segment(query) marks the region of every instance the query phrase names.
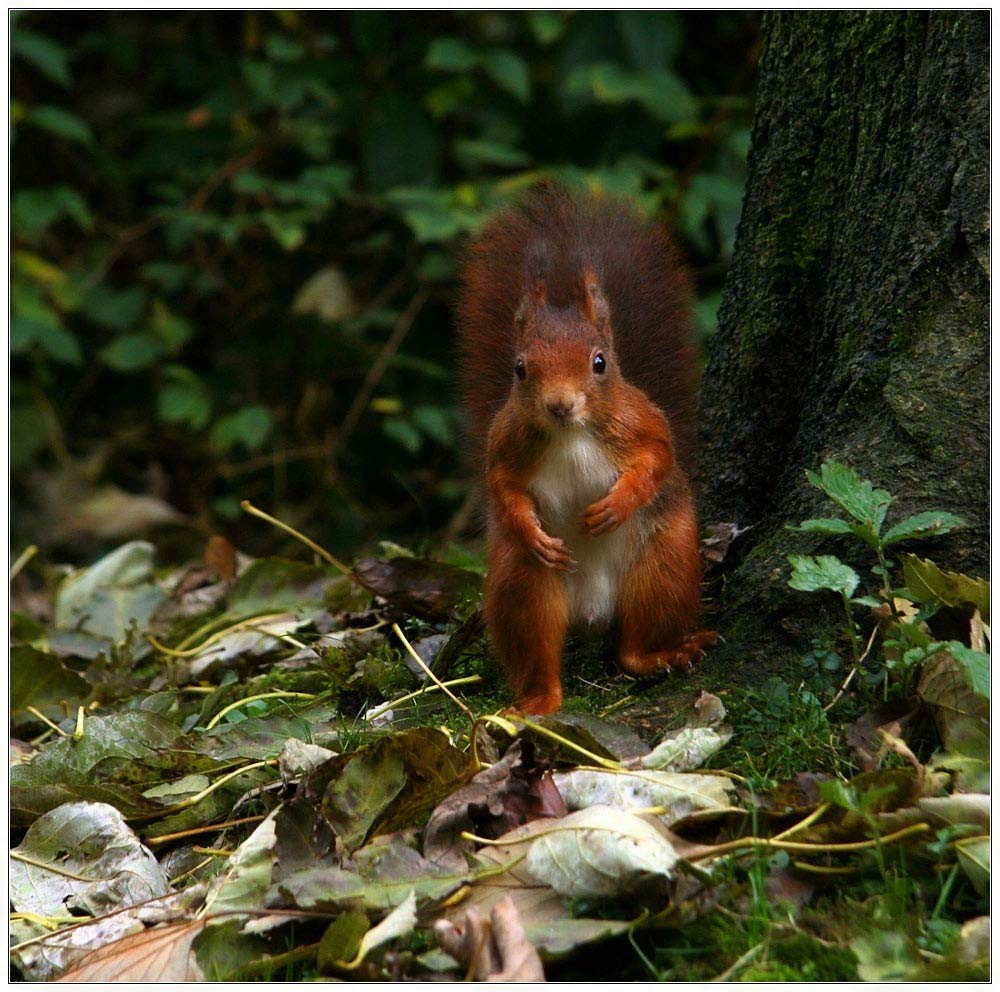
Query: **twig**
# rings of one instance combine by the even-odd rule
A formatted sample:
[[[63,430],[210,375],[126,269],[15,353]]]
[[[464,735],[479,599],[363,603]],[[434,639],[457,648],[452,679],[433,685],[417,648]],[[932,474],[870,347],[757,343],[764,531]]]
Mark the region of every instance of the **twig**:
[[[848,674],[840,688],[831,701],[827,705],[822,708],[824,712],[829,711],[839,700],[843,695],[851,682],[870,653],[878,629],[877,625],[872,631],[864,651],[856,663]]]
[[[354,431],[372,396],[387,368],[392,357],[398,349],[428,297],[428,290],[420,287],[411,299],[405,310],[401,313],[394,326],[392,331],[369,370],[344,419],[337,433],[334,443],[335,450],[341,450]]]
[[[752,961],[767,947],[766,941],[752,947],[742,955],[730,966],[726,970],[716,977],[710,980],[713,983],[717,983],[728,982],[735,974]]]
[[[146,839],[145,843],[150,847],[168,843],[188,837],[209,832],[218,831],[249,823],[256,823],[265,819],[265,815],[256,815],[231,820],[220,823],[208,825]]]

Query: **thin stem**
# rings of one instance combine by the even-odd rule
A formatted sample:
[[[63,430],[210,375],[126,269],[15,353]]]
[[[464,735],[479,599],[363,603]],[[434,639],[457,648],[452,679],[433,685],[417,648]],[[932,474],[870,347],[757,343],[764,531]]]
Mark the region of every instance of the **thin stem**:
[[[208,825],[146,839],[145,843],[151,847],[171,842],[200,834],[222,830],[249,823],[258,823],[265,819],[265,815],[256,815],[231,820],[220,823]]]
[[[210,635],[199,644],[193,647],[184,647],[170,648],[163,644],[151,635],[146,635],[146,640],[158,651],[170,657],[184,658],[197,656],[211,646],[230,634],[247,629],[260,630],[254,625],[264,622],[268,622],[289,616],[287,612],[257,615],[242,619]],[[264,631],[268,636],[279,637],[277,635]]]
[[[411,700],[419,697],[426,693],[436,691],[440,688],[476,683],[482,681],[482,675],[472,675],[444,682],[439,685],[424,686],[417,690],[401,697],[387,702],[366,717],[369,722],[375,719],[382,714]]]
[[[108,882],[112,879],[80,875],[46,862],[37,860],[16,850],[12,850],[8,853],[10,858],[23,863],[73,880],[87,882]]]
[[[619,762],[604,758],[593,753],[579,745],[536,723],[514,713],[508,715],[510,720],[559,743],[583,755],[602,768],[617,771],[623,770],[624,766]]]
[[[238,700],[221,709],[209,722],[205,727],[206,731],[211,730],[230,712],[244,705],[254,701],[273,698],[296,698],[314,700],[319,697],[314,694],[290,691],[275,691],[271,692],[258,694]]]
[[[308,537],[281,521],[256,507],[248,500],[243,500],[240,505],[244,511],[268,522],[294,537],[314,551],[330,564],[346,575],[353,576],[353,571],[339,561],[325,549]]]
[[[10,568],[9,575],[9,582],[12,582],[39,550],[37,545],[31,544],[18,557]]]
[[[394,632],[400,640],[409,654],[425,673],[427,677],[457,705],[465,714],[474,728],[476,719],[469,707],[456,697],[447,687],[431,670],[420,657],[405,636],[397,623],[393,623],[392,628]]]
[[[32,705],[25,706],[26,711],[30,713],[44,723],[53,731],[64,737],[70,737],[69,733],[61,728],[42,713],[42,712]]]

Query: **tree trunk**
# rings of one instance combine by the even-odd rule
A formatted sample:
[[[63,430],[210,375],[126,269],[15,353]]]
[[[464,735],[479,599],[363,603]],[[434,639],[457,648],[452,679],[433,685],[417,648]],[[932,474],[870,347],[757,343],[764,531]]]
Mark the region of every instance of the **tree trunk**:
[[[736,543],[715,622],[738,657],[784,663],[819,630],[814,598],[788,589],[787,553],[833,553],[852,561],[853,545],[844,539],[791,533],[785,525],[835,510],[804,476],[827,458],[837,458],[897,497],[889,517],[927,510],[949,510],[966,518],[967,528],[917,548],[943,566],[983,574],[988,562],[988,236],[989,13],[848,13],[768,14],[742,219],[702,390],[702,524],[725,521],[752,528]]]

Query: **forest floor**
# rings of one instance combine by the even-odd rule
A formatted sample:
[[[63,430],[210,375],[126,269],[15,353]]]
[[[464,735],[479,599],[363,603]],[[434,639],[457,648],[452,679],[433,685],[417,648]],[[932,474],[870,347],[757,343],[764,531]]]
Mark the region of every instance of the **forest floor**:
[[[733,664],[735,645],[710,655],[688,676],[637,682],[614,670],[604,643],[574,638],[568,648],[564,712],[529,720],[503,711],[509,700],[489,655],[478,613],[482,561],[457,548],[448,563],[423,562],[396,545],[346,571],[325,553],[251,560],[214,537],[202,561],[176,568],[154,567],[154,546],[131,541],[86,569],[20,573],[13,582],[11,706],[11,957],[15,976],[30,980],[348,979],[753,980],[807,981],[984,979],[989,972],[989,765],[981,740],[982,700],[965,688],[954,658],[941,652],[908,693],[881,698],[878,679],[846,681],[836,636],[801,661],[801,672],[765,676]]]

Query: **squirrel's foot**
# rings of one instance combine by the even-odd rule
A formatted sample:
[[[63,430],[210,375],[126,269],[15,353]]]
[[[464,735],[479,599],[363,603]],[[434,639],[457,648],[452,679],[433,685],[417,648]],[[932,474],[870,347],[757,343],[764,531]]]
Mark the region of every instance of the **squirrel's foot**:
[[[619,663],[622,669],[634,675],[648,675],[660,672],[670,674],[674,671],[689,671],[704,654],[706,648],[713,646],[718,641],[718,634],[713,631],[704,630],[687,635],[679,645],[669,650],[642,653],[632,652],[624,653],[620,656]]]
[[[560,709],[562,701],[562,694],[561,689],[548,692],[533,693],[518,700],[517,704],[504,710],[504,714],[522,715],[527,717],[548,715],[556,712]]]

